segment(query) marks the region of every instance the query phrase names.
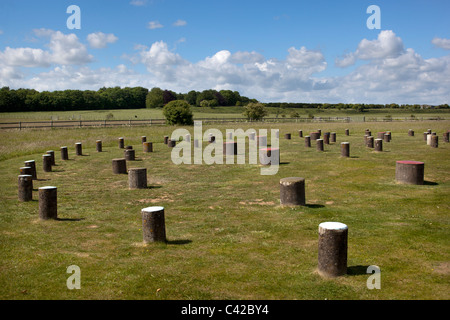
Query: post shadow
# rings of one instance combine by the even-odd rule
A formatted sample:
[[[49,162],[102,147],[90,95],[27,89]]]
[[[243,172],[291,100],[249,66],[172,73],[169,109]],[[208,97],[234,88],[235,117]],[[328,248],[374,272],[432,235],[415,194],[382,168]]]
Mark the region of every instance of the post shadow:
[[[354,276],[359,275],[363,275],[367,274],[367,267],[368,269],[369,265],[354,265],[356,266],[351,266],[347,267],[347,275]]]

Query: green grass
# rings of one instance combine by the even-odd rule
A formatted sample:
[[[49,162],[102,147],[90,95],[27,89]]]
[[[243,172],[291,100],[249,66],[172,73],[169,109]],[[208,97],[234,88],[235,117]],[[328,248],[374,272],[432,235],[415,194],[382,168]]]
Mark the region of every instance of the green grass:
[[[177,127],[138,127],[0,131],[0,202],[0,299],[11,299],[449,299],[449,277],[450,144],[442,142],[442,132],[450,128],[450,121],[405,123],[369,123],[247,124],[214,126],[224,133],[227,128],[280,129],[280,137],[292,132],[292,140],[280,139],[281,164],[277,175],[262,176],[258,165],[174,165],[171,160],[171,150],[161,141]],[[339,221],[349,225],[348,275],[334,279],[323,279],[317,273],[318,224],[325,221]],[[112,175],[111,159],[124,156],[116,141],[124,136],[126,145],[134,145],[138,161],[128,162],[128,167],[147,167],[149,188],[144,190],[128,190],[127,175]],[[140,209],[155,205],[165,206],[168,244],[143,245]],[[279,179],[290,176],[305,177],[307,207],[288,208],[279,206]],[[394,180],[396,159],[425,161],[425,186],[398,185]],[[17,175],[24,160],[36,159],[39,181],[34,181],[33,202],[22,203],[17,200]],[[58,221],[40,221],[38,216],[37,188],[46,185],[58,186]],[[297,129],[308,133],[318,128],[337,133],[337,143],[325,146],[325,152],[305,148],[303,139],[298,137]],[[363,131],[368,127],[374,133],[386,130],[392,131],[393,141],[384,144],[384,152],[376,153],[363,146]],[[364,272],[370,264],[381,268],[381,290],[370,290],[365,286],[369,275]],[[77,264],[81,269],[81,290],[68,290],[66,268]],[[56,150],[56,165],[51,173],[42,172],[42,154],[48,150]],[[421,133],[431,128],[439,134],[439,148],[433,149],[425,144]],[[141,135],[154,142],[154,153],[143,154],[140,142]],[[340,158],[341,141],[350,141],[350,158]],[[69,146],[69,161],[60,161],[59,150],[61,146]],[[82,141],[84,156],[75,156],[74,145]],[[102,139],[104,153],[95,152],[96,139]],[[416,137],[406,136],[409,128],[416,130]],[[344,136],[344,128],[349,128],[351,136]]]

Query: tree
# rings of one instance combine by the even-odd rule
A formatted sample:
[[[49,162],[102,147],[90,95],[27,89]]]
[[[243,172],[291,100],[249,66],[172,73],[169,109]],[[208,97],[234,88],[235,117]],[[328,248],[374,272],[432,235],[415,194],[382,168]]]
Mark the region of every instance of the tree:
[[[247,117],[248,120],[260,120],[265,117],[268,113],[266,109],[262,103],[258,103],[250,102],[245,107],[243,115]]]
[[[164,106],[163,110],[163,114],[166,119],[166,123],[170,125],[193,125],[193,115],[190,106],[188,102],[184,100],[173,100]]]
[[[196,105],[196,101],[198,93],[197,91],[193,90],[191,90],[186,94],[184,98],[189,104],[193,106]]]
[[[148,93],[146,99],[146,107],[149,108],[160,108],[164,106],[163,94],[163,90],[157,87],[153,87]]]

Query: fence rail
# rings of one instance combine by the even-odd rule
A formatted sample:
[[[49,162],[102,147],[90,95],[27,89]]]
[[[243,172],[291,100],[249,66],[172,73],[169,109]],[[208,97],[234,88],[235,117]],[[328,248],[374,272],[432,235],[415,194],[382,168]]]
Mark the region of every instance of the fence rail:
[[[0,129],[16,129],[47,128],[63,128],[102,127],[125,126],[142,126],[165,125],[165,119],[145,119],[143,120],[131,119],[129,120],[61,120],[39,121],[32,121],[14,122],[0,123]],[[199,118],[194,120],[203,122],[204,123],[237,123],[241,122],[246,123],[252,123],[256,122],[263,123],[275,123],[302,122],[306,123],[323,122],[353,122],[354,120],[350,117],[326,117],[302,118],[265,118],[260,121],[250,121],[245,118]],[[383,118],[371,117],[362,117],[362,120],[355,120],[357,121],[370,122],[410,121],[410,122],[434,120],[449,120],[441,117],[427,117],[429,118],[420,117],[413,118],[407,117]]]

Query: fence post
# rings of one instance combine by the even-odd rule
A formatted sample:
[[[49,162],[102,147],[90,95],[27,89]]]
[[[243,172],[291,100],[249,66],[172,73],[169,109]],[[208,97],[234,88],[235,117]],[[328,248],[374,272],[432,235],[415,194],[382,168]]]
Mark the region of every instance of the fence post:
[[[51,128],[53,128],[53,120],[51,120]]]
[[[82,120],[80,120],[79,122],[79,126],[81,129],[82,125]]]
[[[21,122],[19,122],[19,129],[21,132]]]
[[[104,120],[104,127],[106,127],[106,120]]]

